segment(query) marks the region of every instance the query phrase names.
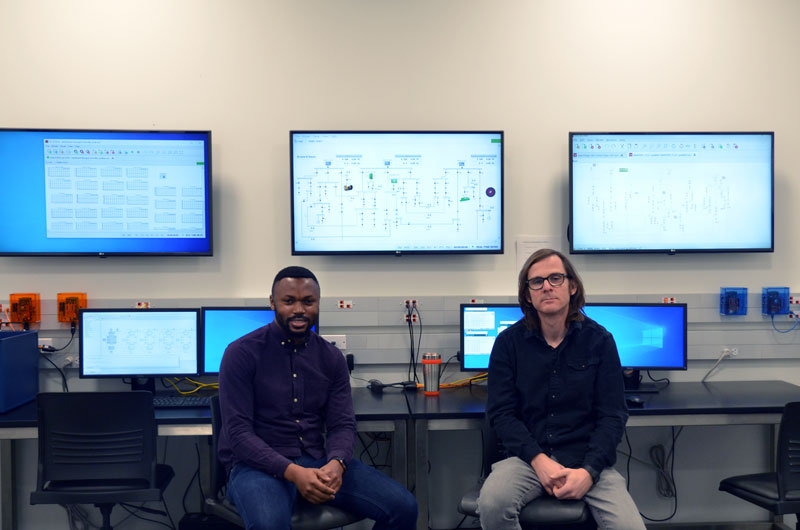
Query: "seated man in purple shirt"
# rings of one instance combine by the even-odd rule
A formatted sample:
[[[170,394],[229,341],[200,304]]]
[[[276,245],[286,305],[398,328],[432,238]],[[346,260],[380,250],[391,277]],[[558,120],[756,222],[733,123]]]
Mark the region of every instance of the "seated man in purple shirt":
[[[328,503],[375,521],[374,530],[412,530],[416,525],[417,503],[412,494],[391,478],[353,458],[356,425],[346,362],[340,351],[310,330],[319,314],[320,286],[314,274],[306,268],[293,266],[281,270],[274,279],[270,301],[275,313],[275,321],[244,336],[229,345],[222,359],[219,378],[222,421],[218,455],[228,474],[228,497],[235,504],[248,530],[290,529],[295,502]]]

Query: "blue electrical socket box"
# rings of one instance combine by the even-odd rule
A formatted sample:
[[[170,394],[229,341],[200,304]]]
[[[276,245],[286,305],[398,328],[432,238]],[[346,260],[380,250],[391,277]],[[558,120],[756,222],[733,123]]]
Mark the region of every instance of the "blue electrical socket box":
[[[787,287],[764,287],[762,290],[762,314],[767,315],[785,315],[790,313],[789,305],[790,289]]]
[[[729,316],[736,315],[747,315],[747,288],[731,287],[724,287],[720,289],[720,314]]]
[[[19,332],[0,332],[0,412],[5,412],[35,399],[39,389],[39,369],[38,333],[34,331],[21,331]]]

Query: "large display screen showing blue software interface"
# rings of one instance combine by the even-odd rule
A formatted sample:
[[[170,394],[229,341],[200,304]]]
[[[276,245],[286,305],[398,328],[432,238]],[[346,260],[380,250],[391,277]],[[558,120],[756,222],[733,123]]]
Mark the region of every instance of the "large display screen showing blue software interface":
[[[570,197],[571,253],[650,252],[752,252],[773,250],[773,133],[570,133]]]
[[[219,373],[220,364],[226,348],[233,341],[255,330],[272,322],[275,316],[274,310],[260,307],[203,307],[202,312],[203,319],[202,348],[203,355],[202,368],[204,374],[215,374]],[[318,331],[315,323],[311,330]]]
[[[687,308],[686,304],[651,304],[599,303],[584,306],[584,313],[607,329],[613,336],[617,346],[622,367],[638,369],[686,369],[686,337]],[[461,337],[462,371],[483,371],[488,369],[490,355],[495,340],[499,333],[522,318],[522,311],[517,304],[462,304],[461,309]]]
[[[488,132],[292,131],[291,140],[292,254],[470,253],[503,253],[503,132]]]
[[[80,377],[119,377],[193,375],[198,373],[198,343],[200,320],[198,309],[84,309],[79,312],[79,331]]]
[[[3,235],[0,239],[0,255],[26,255],[43,254],[62,255],[211,254],[211,157],[210,132],[53,130],[0,129],[0,210],[3,214]]]

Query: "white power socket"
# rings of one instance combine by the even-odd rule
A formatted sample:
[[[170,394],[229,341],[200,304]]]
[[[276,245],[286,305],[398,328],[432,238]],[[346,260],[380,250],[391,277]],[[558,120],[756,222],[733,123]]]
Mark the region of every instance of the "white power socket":
[[[333,344],[341,350],[345,350],[347,348],[346,343],[346,335],[322,335],[322,338]]]
[[[739,351],[738,348],[729,348],[727,347],[722,350],[720,357],[721,359],[727,357],[734,356],[738,355]]]
[[[39,337],[38,340],[39,346],[53,346],[53,339],[51,338],[43,338]]]

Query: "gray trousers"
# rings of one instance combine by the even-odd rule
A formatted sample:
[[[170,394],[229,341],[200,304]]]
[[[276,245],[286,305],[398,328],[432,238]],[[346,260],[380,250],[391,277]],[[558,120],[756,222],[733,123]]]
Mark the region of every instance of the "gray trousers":
[[[481,526],[485,530],[520,530],[518,516],[522,507],[532,500],[546,493],[531,465],[516,457],[511,457],[495,463],[480,492],[478,503]],[[645,530],[644,524],[635,503],[626,489],[624,478],[614,468],[606,468],[600,474],[597,481],[583,498],[592,514],[600,530]]]

